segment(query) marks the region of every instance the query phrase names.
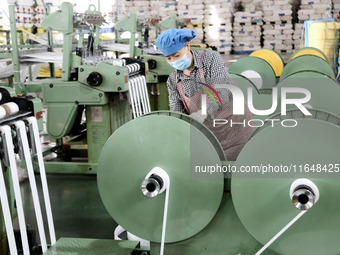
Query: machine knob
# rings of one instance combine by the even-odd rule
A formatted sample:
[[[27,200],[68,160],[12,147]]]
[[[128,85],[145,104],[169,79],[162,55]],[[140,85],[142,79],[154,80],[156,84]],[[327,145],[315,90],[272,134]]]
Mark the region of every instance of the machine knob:
[[[149,60],[148,61],[149,69],[151,70],[156,68],[157,66],[157,62],[155,60],[151,59]]]
[[[103,80],[102,75],[100,73],[96,72],[92,72],[92,74],[91,72],[87,78],[87,81],[88,85],[93,86],[100,86]]]

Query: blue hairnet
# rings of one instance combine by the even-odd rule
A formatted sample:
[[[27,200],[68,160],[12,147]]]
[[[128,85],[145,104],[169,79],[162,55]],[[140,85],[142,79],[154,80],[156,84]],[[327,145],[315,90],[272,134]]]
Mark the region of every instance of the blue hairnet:
[[[164,56],[168,56],[177,52],[183,48],[187,42],[191,41],[196,35],[194,31],[186,29],[178,29],[172,28],[174,29],[169,29],[165,31],[159,35],[156,41],[156,45],[162,52]]]

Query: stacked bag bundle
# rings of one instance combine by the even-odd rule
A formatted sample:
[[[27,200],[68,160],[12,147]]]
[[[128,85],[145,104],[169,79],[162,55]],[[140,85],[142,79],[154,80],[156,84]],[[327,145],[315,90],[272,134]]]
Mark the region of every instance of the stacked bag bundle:
[[[303,32],[304,24],[302,23],[296,23],[294,26],[294,30],[293,39],[294,49],[299,49],[303,47],[302,45],[301,47],[301,41]]]
[[[233,7],[232,3],[222,0],[209,0],[205,2],[204,25],[205,41],[208,45],[216,47],[218,52],[225,54],[229,54],[232,49],[233,38],[232,35],[232,15]]]
[[[128,17],[129,13],[127,10],[128,9],[127,7],[128,5],[130,9],[132,4],[131,0],[128,4],[127,2],[129,1],[124,0],[119,0],[121,1],[115,1],[113,6],[114,12],[110,12],[109,15],[110,20],[113,22],[114,22],[116,17],[114,16],[116,15],[118,20],[121,20],[127,17]]]
[[[340,20],[340,0],[333,0],[333,18],[337,20]]]
[[[190,20],[188,25],[187,28],[195,31],[196,33],[196,37],[191,41],[194,43],[203,43],[204,37],[203,25],[204,15],[204,1],[202,0],[182,0],[177,2],[177,14],[179,19],[183,19]]]
[[[261,49],[261,37],[262,33],[261,31],[261,27],[263,23],[262,19],[263,13],[260,9],[261,9],[260,1],[256,0],[244,0],[241,2],[243,11],[234,11],[233,36],[233,48],[236,53],[246,53],[260,49]]]
[[[125,7],[127,15],[129,15],[130,12],[134,12],[136,13],[137,17],[142,18],[150,12],[150,1],[146,0],[137,0],[131,1],[131,0],[125,2]]]
[[[176,13],[176,3],[178,3],[174,0],[159,0],[161,1],[154,0],[150,0],[150,18],[158,18],[162,20],[166,19],[170,17],[172,13]],[[155,28],[151,26],[149,31],[149,35],[151,39],[156,39],[156,32]],[[162,28],[159,32],[160,33],[162,32]]]
[[[331,17],[331,14],[332,4],[331,0],[301,0],[300,10],[298,12],[298,17],[299,21],[311,20],[326,19]]]
[[[151,0],[150,3],[150,15],[153,17],[157,17],[155,16],[159,15],[159,18],[164,19],[170,17],[171,14],[176,12],[176,1],[174,0],[167,0],[163,1]]]
[[[263,26],[263,30],[264,48],[272,49],[278,52],[284,52],[291,53],[293,49],[293,33],[294,33],[292,21],[292,6],[289,0],[268,0],[263,2],[262,1],[262,6],[264,15],[263,19],[265,23]]]

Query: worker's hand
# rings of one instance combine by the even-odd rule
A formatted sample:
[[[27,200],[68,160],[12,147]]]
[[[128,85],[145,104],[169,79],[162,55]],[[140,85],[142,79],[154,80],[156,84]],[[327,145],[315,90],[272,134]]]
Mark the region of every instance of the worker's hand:
[[[202,115],[201,111],[196,111],[198,112],[195,112],[191,114],[190,115],[191,118],[201,123],[203,123],[207,116],[208,115]]]

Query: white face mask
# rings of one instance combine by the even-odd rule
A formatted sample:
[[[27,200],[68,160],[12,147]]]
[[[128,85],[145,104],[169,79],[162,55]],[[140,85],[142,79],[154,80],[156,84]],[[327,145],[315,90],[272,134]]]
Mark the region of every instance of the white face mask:
[[[172,67],[178,70],[180,70],[182,71],[188,68],[189,66],[190,68],[191,63],[191,59],[188,57],[186,53],[181,57],[181,58],[174,61],[168,63],[172,66]]]

